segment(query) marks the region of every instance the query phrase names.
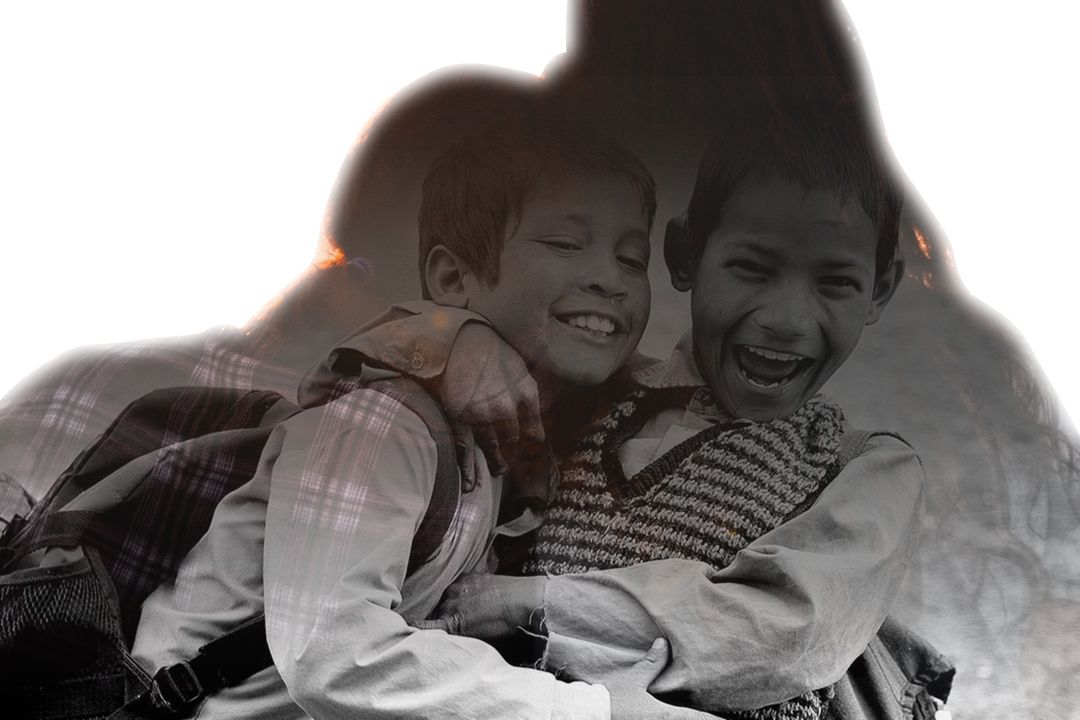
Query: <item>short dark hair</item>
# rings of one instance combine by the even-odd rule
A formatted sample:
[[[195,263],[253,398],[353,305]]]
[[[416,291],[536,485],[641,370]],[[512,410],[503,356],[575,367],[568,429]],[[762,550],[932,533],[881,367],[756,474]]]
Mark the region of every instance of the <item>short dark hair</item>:
[[[744,114],[734,117],[709,146],[700,164],[686,216],[686,227],[695,259],[699,259],[708,235],[721,223],[725,203],[748,182],[764,181],[777,176],[800,183],[809,190],[835,191],[844,200],[854,196],[874,224],[878,234],[875,258],[875,279],[882,277],[896,257],[903,196],[883,147],[876,141],[876,134],[852,100],[827,108],[807,104]]]
[[[590,175],[615,174],[625,177],[637,191],[650,229],[656,211],[656,189],[653,177],[641,161],[620,144],[585,124],[554,117],[532,115],[523,119],[490,126],[457,142],[432,164],[425,177],[418,221],[420,274],[425,298],[429,297],[423,270],[431,248],[442,244],[455,253],[471,273],[490,286],[498,282],[499,260],[509,224],[519,219],[529,193],[540,179],[560,171],[579,171]]]

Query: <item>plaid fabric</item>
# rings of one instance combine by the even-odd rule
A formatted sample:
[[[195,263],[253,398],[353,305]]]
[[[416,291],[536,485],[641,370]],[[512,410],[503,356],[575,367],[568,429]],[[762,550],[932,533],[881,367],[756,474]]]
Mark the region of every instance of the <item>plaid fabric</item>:
[[[219,328],[196,336],[91,348],[70,353],[39,371],[0,400],[0,471],[16,479],[34,499],[41,498],[81,451],[97,438],[130,402],[154,389],[182,386],[208,386],[243,389],[271,389],[294,399],[299,373],[266,362],[276,345],[274,338],[249,336],[233,328]],[[16,511],[9,502],[0,503],[0,518],[7,518]]]
[[[262,562],[267,635],[281,679],[275,686],[257,689],[261,702],[279,698],[283,705],[263,708],[264,716],[285,716],[284,704],[294,702],[312,717],[540,717],[556,719],[607,717],[605,690],[584,684],[559,684],[548,674],[507,665],[492,647],[470,638],[410,629],[406,624],[428,617],[451,582],[462,574],[484,568],[501,496],[501,483],[478,464],[474,489],[459,495],[452,521],[435,558],[409,574],[407,566],[415,536],[426,510],[437,459],[427,426],[386,393],[364,388],[293,417],[283,424],[282,442],[268,479]],[[243,697],[225,692],[208,700],[204,717],[251,717],[256,687],[247,687]],[[229,540],[212,529],[208,537],[218,548],[199,546],[206,557]],[[227,528],[259,528],[255,523],[231,522]],[[166,617],[174,603],[165,602],[159,614]]]
[[[98,483],[108,483],[111,493],[127,499],[91,517],[83,536],[98,553],[118,590],[125,635],[131,638],[143,599],[162,581],[173,576],[185,555],[206,530],[220,498],[254,476],[263,447],[272,427],[257,427],[266,412],[284,399],[274,392],[190,387],[155,391],[131,404],[96,443],[90,446],[37,507],[32,522],[46,536],[52,535],[49,521],[58,521],[57,530],[70,533],[78,527],[62,513],[48,517],[88,488],[101,489]],[[152,465],[133,487],[125,486],[114,472],[139,456],[156,451]]]
[[[492,650],[475,641],[436,633],[414,633],[404,623],[427,617],[447,587],[459,574],[483,567],[499,504],[501,483],[483,473],[474,490],[460,495],[434,561],[407,572],[439,461],[428,426],[373,380],[372,384],[297,414],[280,424],[264,453],[265,463],[251,481],[221,501],[207,535],[184,560],[175,583],[163,586],[145,601],[134,653],[143,666],[154,667],[185,657],[242,617],[265,610],[267,639],[277,661],[277,669],[208,698],[202,717],[277,717],[295,715],[294,702],[314,717],[365,716],[394,705],[402,717],[565,717],[552,711],[554,701],[577,709],[595,694],[592,688],[566,688],[556,694],[552,677],[510,667]],[[331,397],[350,387],[348,382],[327,389]]]
[[[335,389],[339,397],[325,406],[313,430],[303,466],[286,473],[277,465],[273,474],[273,494],[290,498],[282,506],[284,517],[268,522],[268,533],[280,532],[283,536],[280,565],[290,570],[266,586],[267,622],[269,635],[305,634],[311,628],[333,628],[332,617],[335,612],[333,587],[356,556],[369,551],[375,538],[370,537],[370,529],[381,522],[379,506],[389,502],[415,500],[417,517],[424,512],[423,496],[398,498],[384,498],[372,492],[380,458],[396,449],[390,439],[401,419],[402,406],[390,397],[378,392],[341,393],[348,385],[344,383]],[[385,528],[388,534],[396,528]]]

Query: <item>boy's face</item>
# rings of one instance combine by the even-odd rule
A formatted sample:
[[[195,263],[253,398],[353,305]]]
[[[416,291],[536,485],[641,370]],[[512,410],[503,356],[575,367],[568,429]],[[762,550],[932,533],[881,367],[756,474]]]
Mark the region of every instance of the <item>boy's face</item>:
[[[525,199],[519,221],[509,223],[508,236],[501,251],[499,279],[491,289],[469,275],[466,281],[469,308],[487,317],[494,327],[523,358],[538,379],[550,377],[575,385],[593,385],[605,381],[634,352],[648,319],[651,298],[647,270],[650,254],[649,227],[640,197],[628,180],[614,173],[595,176],[561,172],[541,179]]]
[[[708,235],[698,265],[683,276],[690,279],[694,349],[697,365],[721,406],[734,415],[758,421],[790,415],[813,396],[854,350],[865,326],[876,321],[895,288],[896,273],[875,285],[876,227],[855,199],[842,200],[830,191],[808,191],[797,182],[775,179],[746,185],[725,203],[720,224]]]

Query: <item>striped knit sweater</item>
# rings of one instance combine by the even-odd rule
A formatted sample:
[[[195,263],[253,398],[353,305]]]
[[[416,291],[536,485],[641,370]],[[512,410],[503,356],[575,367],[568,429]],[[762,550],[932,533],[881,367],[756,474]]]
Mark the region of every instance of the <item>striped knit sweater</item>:
[[[629,479],[624,476],[617,449],[663,407],[671,404],[670,392],[637,390],[616,404],[607,415],[595,423],[564,466],[557,497],[548,510],[532,554],[524,569],[527,574],[562,574],[621,567],[652,560],[678,558],[704,561],[720,569],[732,562],[736,553],[754,540],[807,508],[837,472],[842,416],[838,407],[815,398],[789,417],[756,424],[743,421],[717,424],[692,436]],[[725,713],[725,717],[761,720],[816,720],[823,717],[831,691],[821,690],[760,710]]]

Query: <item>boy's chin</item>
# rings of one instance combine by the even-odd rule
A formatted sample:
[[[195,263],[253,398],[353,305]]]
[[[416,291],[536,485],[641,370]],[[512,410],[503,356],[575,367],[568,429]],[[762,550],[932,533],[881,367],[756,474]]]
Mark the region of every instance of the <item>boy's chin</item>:
[[[546,374],[551,378],[567,388],[580,387],[590,387],[600,385],[607,381],[620,367],[621,362],[610,361],[600,362],[581,360],[574,363],[561,363],[548,369]],[[534,370],[534,376],[538,375]]]

